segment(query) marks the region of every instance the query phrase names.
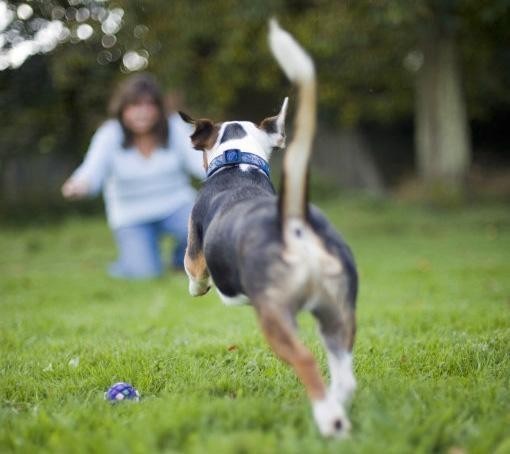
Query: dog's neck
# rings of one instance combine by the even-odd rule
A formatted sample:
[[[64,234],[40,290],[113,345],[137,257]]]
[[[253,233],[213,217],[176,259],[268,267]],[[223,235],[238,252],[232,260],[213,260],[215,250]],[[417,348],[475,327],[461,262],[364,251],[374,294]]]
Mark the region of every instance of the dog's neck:
[[[244,171],[253,168],[265,174],[268,179],[270,179],[270,168],[269,163],[258,155],[251,153],[244,152],[238,149],[226,149],[223,154],[216,157],[209,164],[207,171],[207,176],[208,178],[227,167],[237,167],[242,171]]]
[[[208,161],[207,176],[209,177],[227,167],[238,166],[240,170],[244,171],[253,168],[257,169],[265,174],[270,179],[270,169],[267,154],[263,152],[262,148],[253,141],[247,146],[246,141],[242,140],[230,140],[226,143],[222,144],[210,155],[212,159],[208,156]],[[232,156],[237,154],[237,156]]]

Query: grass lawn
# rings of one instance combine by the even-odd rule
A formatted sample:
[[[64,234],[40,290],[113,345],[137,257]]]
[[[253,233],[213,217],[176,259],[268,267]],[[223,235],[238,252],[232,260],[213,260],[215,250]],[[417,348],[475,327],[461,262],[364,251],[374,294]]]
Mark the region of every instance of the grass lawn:
[[[0,452],[135,452],[244,453],[383,452],[510,453],[510,206],[490,204],[451,210],[435,210],[370,200],[334,199],[321,204],[351,244],[357,258],[361,280],[355,362],[358,389],[351,408],[353,436],[342,442],[322,440],[315,429],[305,394],[293,373],[272,355],[262,338],[251,307],[226,308],[213,293],[197,300],[187,296],[187,282],[182,274],[151,282],[122,282],[109,279],[103,271],[114,255],[113,241],[103,220],[72,218],[54,225],[0,228]],[[131,381],[143,395],[140,403],[124,403],[113,406],[103,401],[103,392],[116,381]],[[325,367],[325,361],[311,316],[300,316],[301,333]]]

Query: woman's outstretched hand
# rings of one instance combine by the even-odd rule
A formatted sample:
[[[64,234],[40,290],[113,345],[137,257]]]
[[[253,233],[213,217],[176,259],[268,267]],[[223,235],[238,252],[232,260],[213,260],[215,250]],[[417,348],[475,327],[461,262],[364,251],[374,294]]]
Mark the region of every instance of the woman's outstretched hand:
[[[70,178],[63,184],[61,189],[62,195],[67,199],[79,199],[87,196],[89,188],[87,183],[82,180],[78,180]]]

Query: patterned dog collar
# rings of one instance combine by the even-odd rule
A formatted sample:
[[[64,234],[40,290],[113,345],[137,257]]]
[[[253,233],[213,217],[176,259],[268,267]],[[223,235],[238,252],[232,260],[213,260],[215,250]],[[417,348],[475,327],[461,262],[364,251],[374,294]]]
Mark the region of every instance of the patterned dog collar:
[[[243,152],[238,149],[228,149],[223,152],[223,154],[215,158],[210,164],[207,171],[207,176],[208,178],[218,171],[221,167],[232,166],[242,164],[248,164],[256,167],[263,171],[269,179],[270,177],[270,168],[269,163],[257,155],[251,153]]]

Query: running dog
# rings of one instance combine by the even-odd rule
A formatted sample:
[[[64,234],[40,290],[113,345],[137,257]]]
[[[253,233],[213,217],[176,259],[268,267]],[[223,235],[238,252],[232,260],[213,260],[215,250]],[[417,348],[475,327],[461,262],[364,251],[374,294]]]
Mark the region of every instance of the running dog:
[[[313,61],[293,38],[272,19],[270,23],[269,43],[276,60],[291,81],[297,85],[299,97],[295,122],[295,134],[284,157],[281,190],[277,196],[269,177],[269,160],[272,150],[285,148],[285,120],[287,109],[287,97],[277,116],[267,118],[259,125],[244,121],[217,123],[207,119],[195,120],[181,112],[181,117],[195,127],[190,139],[195,149],[202,151],[207,177],[200,191],[190,217],[185,269],[189,279],[189,290],[192,296],[204,295],[213,285],[226,305],[249,303],[255,308],[264,336],[276,354],[292,366],[306,389],[319,431],[326,436],[343,436],[351,429],[345,408],[356,386],[352,368],[352,351],[355,333],[355,304],[358,281],[354,260],[348,246],[318,209],[308,204],[307,182],[309,161],[315,130],[316,106],[316,81]],[[309,310],[317,320],[327,352],[331,382],[327,389],[314,357],[297,336],[295,317],[299,310]]]

